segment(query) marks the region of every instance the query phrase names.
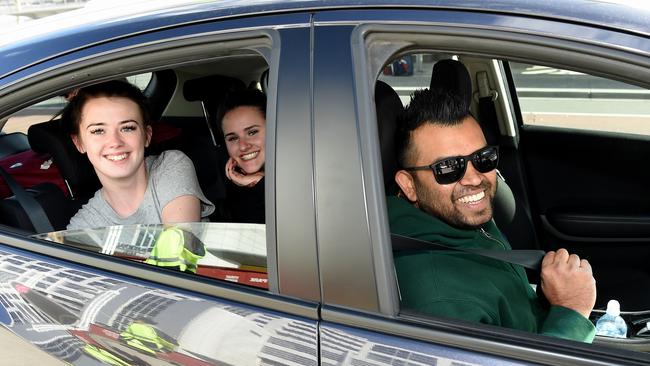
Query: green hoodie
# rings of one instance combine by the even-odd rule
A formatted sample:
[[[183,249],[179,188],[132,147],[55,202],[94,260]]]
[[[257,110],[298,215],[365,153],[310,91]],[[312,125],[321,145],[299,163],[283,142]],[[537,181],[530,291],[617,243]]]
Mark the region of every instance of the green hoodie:
[[[430,251],[405,251],[395,253],[394,258],[401,298],[401,305],[405,308],[432,315],[466,320],[495,325],[578,341],[591,342],[595,334],[594,325],[586,318],[574,310],[559,306],[551,306],[549,311],[541,306],[522,267],[482,256],[458,251],[434,249]],[[512,250],[494,223],[490,221],[477,230],[468,230],[455,228],[420,210],[403,199],[392,196],[387,198],[387,202],[391,232],[397,234],[439,243],[451,247]]]

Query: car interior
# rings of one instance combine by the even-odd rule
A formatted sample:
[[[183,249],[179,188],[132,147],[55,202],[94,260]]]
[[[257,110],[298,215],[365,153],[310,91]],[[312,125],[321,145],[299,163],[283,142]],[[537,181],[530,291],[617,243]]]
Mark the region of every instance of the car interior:
[[[143,85],[138,85],[149,100],[153,133],[151,142],[144,155],[156,155],[166,150],[177,149],[185,153],[194,164],[200,186],[207,198],[215,204],[216,210],[210,217],[210,222],[230,222],[229,212],[225,204],[226,194],[226,180],[224,170],[228,155],[217,119],[220,103],[229,92],[246,88],[262,88],[268,77],[268,64],[262,56],[253,52],[241,52],[234,55],[217,58],[209,62],[186,65],[171,69],[153,70]],[[95,193],[101,186],[94,169],[85,155],[78,152],[71,140],[67,121],[62,121],[60,114],[55,113],[52,117],[32,121],[28,126],[19,126],[28,133],[20,131],[0,134],[0,165],[16,184],[0,182],[0,224],[14,232],[26,235],[51,231],[65,230],[71,218]],[[35,215],[33,211],[43,211],[45,218]],[[4,126],[11,126],[11,115],[5,122]]]
[[[637,146],[647,139],[642,136],[592,132],[580,130],[530,126],[522,122],[517,90],[508,61],[468,55],[451,56],[434,52],[424,55],[436,60],[453,58],[458,62],[433,63],[432,70],[419,71],[423,78],[430,76],[430,83],[417,86],[421,88],[437,85],[453,88],[470,100],[470,110],[479,122],[490,145],[499,145],[498,189],[493,204],[495,222],[515,250],[526,249],[556,250],[562,247],[589,260],[592,265],[597,283],[597,300],[592,317],[593,322],[603,313],[609,299],[620,300],[623,315],[630,327],[629,336],[643,338],[646,323],[650,318],[650,299],[642,289],[650,286],[650,276],[645,265],[639,264],[639,257],[647,259],[647,250],[640,242],[645,235],[637,230],[629,233],[630,226],[623,225],[628,220],[633,221],[641,208],[641,204],[630,204],[627,199],[613,196],[623,193],[626,185],[634,184],[629,176],[607,187],[616,191],[595,196],[584,186],[587,179],[609,183],[622,177],[595,169],[588,172],[572,168],[556,153],[544,156],[549,150],[549,141],[560,141],[571,153],[581,148],[591,152],[603,145],[590,136],[597,135],[610,147],[617,146],[616,152],[626,144]],[[391,70],[379,76],[375,86],[375,101],[377,109],[377,119],[386,194],[397,194],[393,178],[397,167],[394,155],[394,143],[392,139],[397,116],[408,102],[408,97],[398,80],[401,76]],[[511,107],[519,113],[514,114],[517,130],[516,137],[510,136],[504,127],[507,123],[505,111]],[[577,184],[561,188],[553,180],[556,160],[562,168],[562,184],[575,179]],[[396,65],[400,59],[414,60],[421,51],[397,54],[386,66]],[[603,197],[611,201],[627,201],[615,210],[595,203],[605,201]],[[604,340],[616,346],[647,350],[643,345]],[[527,270],[531,284],[539,283],[539,272]],[[563,235],[565,230],[574,232],[573,225],[583,229],[590,227],[593,231],[582,231],[573,235]],[[598,157],[613,163],[621,157],[603,157],[604,152],[597,152]],[[509,98],[497,97],[503,90],[499,86],[504,86]],[[580,167],[583,163],[574,158],[573,167]],[[393,251],[402,249],[393,239]],[[596,222],[607,223],[605,228],[599,228]],[[557,222],[547,223],[549,217],[557,218]],[[579,215],[573,213],[588,211],[590,215]],[[542,143],[540,135],[548,137]],[[545,173],[539,169],[542,165],[546,168]],[[587,153],[579,153],[585,160]],[[628,266],[621,271],[622,263]],[[614,223],[618,218],[620,225]]]
[[[200,185],[206,196],[220,208],[212,217],[210,221],[224,221],[228,219],[227,213],[219,204],[225,197],[225,179],[223,168],[227,159],[227,155],[217,123],[218,105],[226,94],[234,90],[259,86],[268,69],[265,59],[258,55],[251,54],[224,58],[208,63],[153,71],[149,82],[143,91],[150,101],[154,131],[151,144],[145,154],[154,156],[164,150],[175,149],[183,151],[194,163]],[[87,158],[76,150],[65,127],[66,123],[58,115],[51,119],[29,125],[27,134],[16,132],[1,135],[3,157],[0,165],[10,172],[22,185],[29,187],[31,193],[43,206],[55,230],[64,230],[70,217],[99,189],[100,184],[94,171]],[[35,231],[15,197],[7,189],[0,204],[0,223],[29,232]],[[37,162],[43,160],[45,155],[53,160],[47,169],[29,166],[32,161]],[[213,70],[225,70],[228,74],[215,74]],[[23,182],[28,177],[31,181]]]

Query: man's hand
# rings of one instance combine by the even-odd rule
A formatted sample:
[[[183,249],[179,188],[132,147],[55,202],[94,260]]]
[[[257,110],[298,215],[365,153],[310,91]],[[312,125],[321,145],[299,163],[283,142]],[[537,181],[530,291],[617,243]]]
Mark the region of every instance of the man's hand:
[[[264,176],[264,172],[260,171],[252,174],[243,174],[238,171],[236,161],[230,157],[225,166],[225,171],[226,177],[234,183],[239,186],[254,187]]]
[[[560,249],[556,252],[550,250],[545,256],[542,262],[541,283],[542,289],[546,297],[551,305],[562,306],[573,310],[588,318],[595,304],[596,296],[596,291],[595,280],[593,276],[591,267],[587,260],[581,259],[575,254],[569,255],[568,251],[564,249]]]

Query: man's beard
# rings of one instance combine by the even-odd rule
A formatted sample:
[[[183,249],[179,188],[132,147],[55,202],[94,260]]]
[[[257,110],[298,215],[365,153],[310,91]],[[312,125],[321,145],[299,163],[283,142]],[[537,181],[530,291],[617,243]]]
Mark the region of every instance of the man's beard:
[[[485,216],[485,219],[476,222],[459,210],[455,203],[457,199],[463,196],[466,192],[454,190],[451,198],[442,196],[420,184],[416,177],[414,181],[415,188],[418,199],[417,203],[419,208],[433,216],[438,218],[452,226],[463,229],[477,229],[493,218],[493,201],[496,190],[490,182],[484,179],[478,186],[471,186],[472,189],[480,188],[484,190],[486,199],[488,200],[488,207],[474,216],[480,217]]]

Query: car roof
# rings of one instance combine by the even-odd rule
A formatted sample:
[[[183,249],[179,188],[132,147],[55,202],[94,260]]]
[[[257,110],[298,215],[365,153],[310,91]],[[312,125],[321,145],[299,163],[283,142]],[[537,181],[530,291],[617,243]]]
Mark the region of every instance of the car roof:
[[[209,20],[251,15],[328,9],[371,8],[395,7],[408,8],[452,9],[514,14],[590,24],[650,36],[650,27],[647,21],[650,17],[650,6],[634,0],[557,0],[541,1],[519,0],[498,0],[486,2],[481,0],[367,0],[362,2],[347,0],[248,0],[194,1],[164,0],[160,1],[114,0],[100,5],[91,4],[85,8],[29,22],[12,30],[0,33],[0,79],[30,65],[52,57],[105,41],[133,34],[184,24],[189,24]]]

